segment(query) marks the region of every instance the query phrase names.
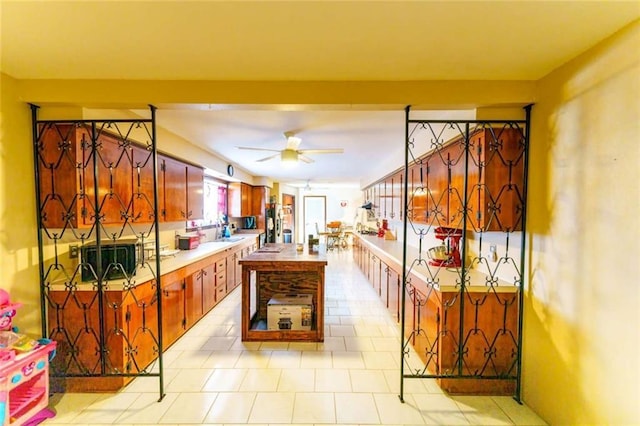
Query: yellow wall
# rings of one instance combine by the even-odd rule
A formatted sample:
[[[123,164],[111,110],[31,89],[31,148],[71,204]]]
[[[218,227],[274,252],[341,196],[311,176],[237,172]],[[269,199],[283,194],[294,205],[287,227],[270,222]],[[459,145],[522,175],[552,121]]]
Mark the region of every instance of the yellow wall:
[[[640,274],[637,245],[639,236],[640,194],[640,23],[630,27],[547,76],[538,82],[537,99],[532,118],[529,206],[528,226],[533,253],[529,272],[524,335],[524,401],[551,424],[638,424],[640,420],[640,295],[638,281]]]
[[[1,100],[0,105],[0,287],[10,292],[12,300],[23,302],[23,307],[19,310],[14,322],[23,332],[40,334],[40,306],[37,238],[36,229],[36,212],[33,158],[31,146],[31,113],[28,105],[19,99],[18,84],[14,79],[0,73]]]

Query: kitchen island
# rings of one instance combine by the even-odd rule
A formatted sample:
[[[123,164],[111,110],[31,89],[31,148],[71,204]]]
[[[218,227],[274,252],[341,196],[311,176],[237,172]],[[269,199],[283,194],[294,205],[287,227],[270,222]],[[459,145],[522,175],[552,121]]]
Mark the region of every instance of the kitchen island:
[[[309,253],[308,249],[298,252],[295,244],[268,244],[239,261],[242,268],[242,331],[242,341],[309,341],[322,342],[324,338],[324,272],[327,261],[325,251]],[[311,295],[312,301],[311,323],[309,329],[298,329],[282,327],[275,329],[268,327],[268,303],[277,294],[292,295]]]

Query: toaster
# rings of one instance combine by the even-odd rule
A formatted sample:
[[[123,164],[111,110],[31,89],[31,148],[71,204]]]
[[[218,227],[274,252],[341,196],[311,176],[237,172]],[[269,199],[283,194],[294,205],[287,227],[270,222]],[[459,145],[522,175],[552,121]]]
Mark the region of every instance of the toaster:
[[[178,246],[177,248],[181,250],[189,250],[197,248],[199,245],[199,236],[195,235],[193,236],[178,236]]]

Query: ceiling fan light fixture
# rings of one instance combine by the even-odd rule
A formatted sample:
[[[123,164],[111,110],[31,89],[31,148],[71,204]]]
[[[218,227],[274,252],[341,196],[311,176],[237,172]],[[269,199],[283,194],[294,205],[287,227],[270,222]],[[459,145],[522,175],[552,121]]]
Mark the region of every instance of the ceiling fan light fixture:
[[[293,150],[286,149],[282,151],[281,152],[281,161],[284,163],[292,164],[293,163],[297,163],[298,159],[298,154],[297,152]]]

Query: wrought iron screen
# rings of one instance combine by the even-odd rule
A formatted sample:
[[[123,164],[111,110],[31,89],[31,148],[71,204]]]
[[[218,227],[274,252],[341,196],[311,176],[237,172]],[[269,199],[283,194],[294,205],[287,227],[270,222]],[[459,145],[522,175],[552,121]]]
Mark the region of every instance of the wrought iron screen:
[[[488,393],[511,394],[520,401],[520,390],[522,339],[522,297],[525,244],[528,136],[530,107],[525,108],[523,120],[499,121],[435,121],[410,119],[411,111],[406,107],[406,143],[404,191],[403,268],[401,304],[403,334],[400,397],[402,401],[405,378],[435,378],[443,389],[453,393]]]
[[[160,262],[157,255],[152,261],[148,253],[159,253],[157,158],[155,130],[155,108],[151,106],[151,119],[119,120],[42,121],[37,119],[38,107],[32,105],[35,179],[38,210],[38,235],[43,335],[57,342],[57,355],[50,366],[54,386],[68,386],[74,379],[82,379],[83,389],[102,390],[120,387],[133,377],[144,375],[158,377],[160,397],[163,398],[161,300],[159,288]]]

